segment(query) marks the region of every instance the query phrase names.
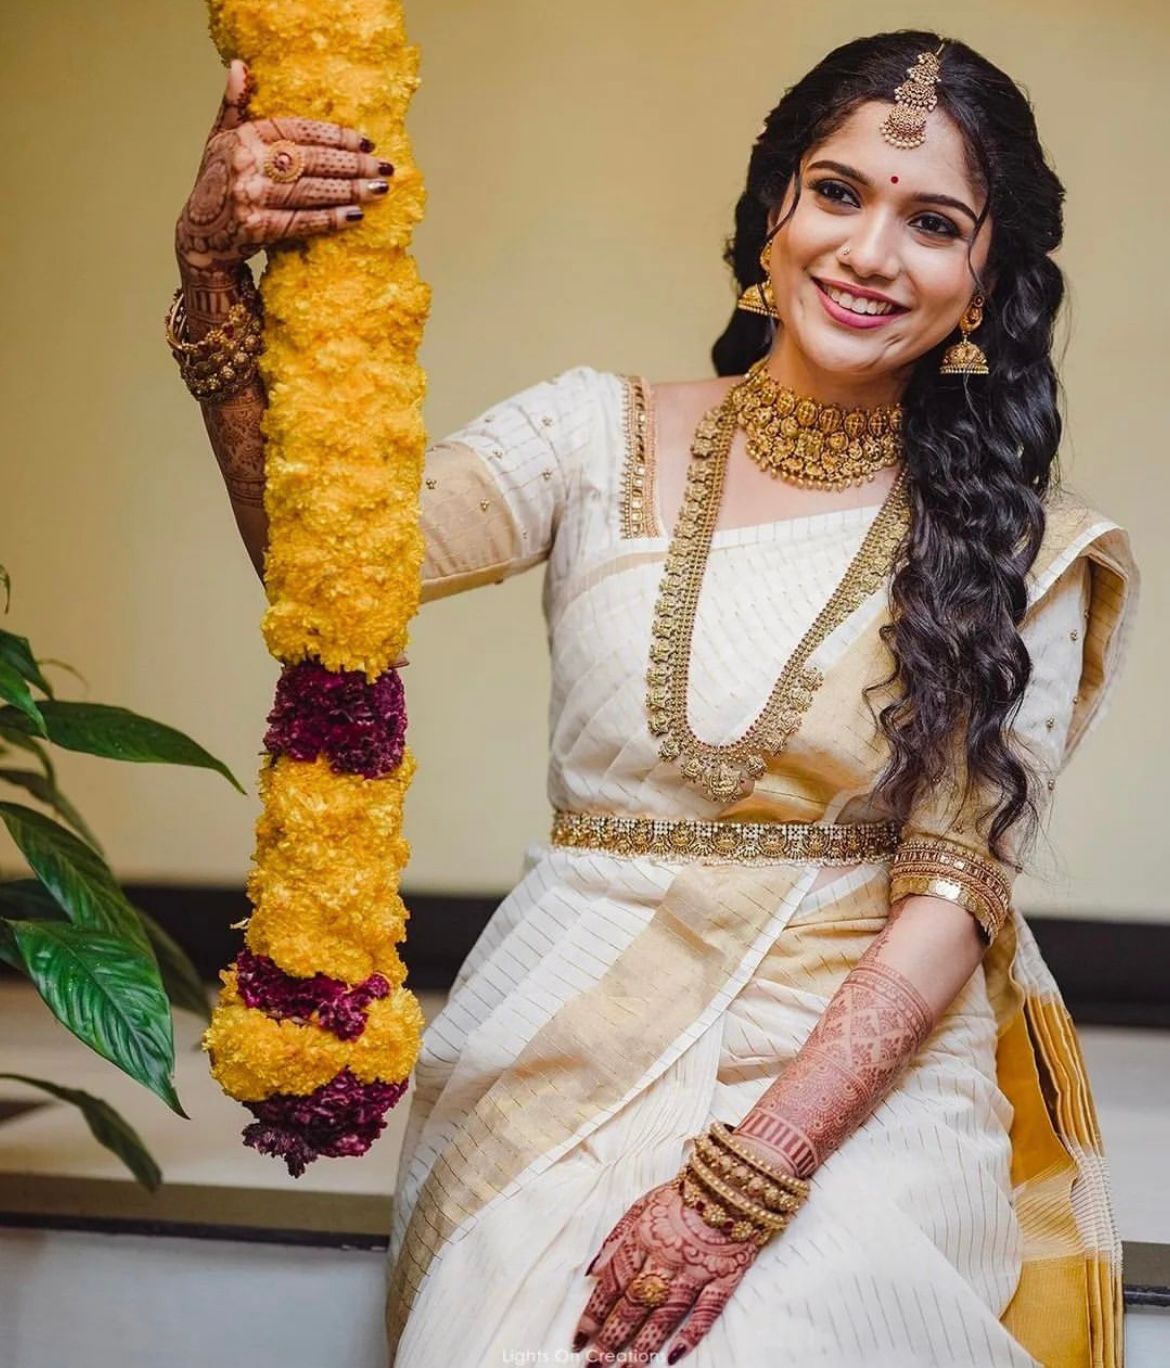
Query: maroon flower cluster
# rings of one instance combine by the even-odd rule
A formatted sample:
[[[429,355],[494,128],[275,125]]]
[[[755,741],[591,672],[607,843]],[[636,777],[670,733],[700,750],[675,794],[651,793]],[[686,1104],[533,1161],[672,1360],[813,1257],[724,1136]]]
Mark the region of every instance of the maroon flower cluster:
[[[283,666],[263,743],[269,752],[311,762],[324,753],[334,772],[359,774],[366,778],[380,778],[395,770],[402,760],[406,729],[405,690],[397,670],[391,667],[370,684],[361,671],[331,671],[313,659]]]
[[[235,963],[239,993],[246,1006],[261,1009],[274,1019],[293,1017],[306,1021],[316,1011],[318,1024],[343,1040],[354,1039],[361,1035],[365,1025],[365,1010],[371,1001],[385,997],[390,991],[390,983],[377,972],[355,986],[319,972],[310,978],[299,978],[285,974],[270,957],[256,954],[245,947],[239,951]]]
[[[331,1080],[306,1096],[278,1092],[263,1100],[243,1103],[258,1119],[246,1126],[242,1134],[244,1143],[267,1155],[284,1159],[291,1178],[299,1178],[317,1157],[358,1157],[367,1151],[385,1128],[385,1113],[398,1101],[407,1088],[407,1081],[362,1083],[347,1067]]]

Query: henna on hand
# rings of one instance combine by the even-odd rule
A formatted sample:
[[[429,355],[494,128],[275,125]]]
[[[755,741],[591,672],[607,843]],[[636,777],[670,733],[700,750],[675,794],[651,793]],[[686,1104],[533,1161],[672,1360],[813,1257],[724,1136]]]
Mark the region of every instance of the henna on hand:
[[[615,1352],[629,1345],[635,1362],[646,1360],[661,1348],[689,1311],[690,1318],[679,1338],[689,1349],[705,1334],[760,1251],[756,1242],[735,1240],[704,1222],[699,1214],[684,1203],[672,1181],[653,1189],[637,1201],[614,1227],[590,1267],[599,1279],[578,1323],[573,1349],[578,1352],[591,1338],[597,1341],[586,1362],[599,1362],[598,1353]],[[671,1283],[667,1301],[654,1309],[631,1300],[625,1291],[636,1276],[649,1272],[659,1273]]]
[[[893,922],[889,923],[841,985],[799,1053],[735,1129],[734,1135],[771,1162],[788,1167],[795,1176],[808,1177],[870,1114],[888,1092],[934,1028],[934,1013],[911,981],[879,957]]]
[[[386,181],[358,179],[393,174],[393,164],[371,156],[372,143],[358,131],[338,124],[298,116],[248,121],[251,74],[238,58],[231,63],[225,92],[203,151],[195,182],[175,225],[175,253],[184,270],[217,273],[229,271],[261,248],[307,236],[337,232],[362,216],[360,205],[388,192]],[[290,181],[279,178],[278,164],[284,152],[295,152],[304,163],[300,177]],[[296,149],[272,149],[275,142],[296,143]]]

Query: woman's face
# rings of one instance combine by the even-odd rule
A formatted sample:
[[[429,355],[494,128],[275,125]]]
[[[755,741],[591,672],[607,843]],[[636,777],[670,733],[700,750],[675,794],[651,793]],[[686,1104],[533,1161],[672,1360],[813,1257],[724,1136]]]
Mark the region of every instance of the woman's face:
[[[886,143],[878,128],[891,106],[874,100],[858,107],[840,129],[801,158],[801,198],[792,217],[773,239],[767,259],[781,321],[772,356],[787,357],[789,370],[814,384],[820,379],[832,390],[844,381],[896,393],[903,387],[914,361],[952,333],[976,290],[967,259],[982,276],[993,230],[990,215],[976,234],[974,220],[984,206],[984,192],[968,177],[964,144],[956,125],[938,108],[927,116],[925,141],[916,148],[901,150]],[[795,195],[791,181],[780,206],[770,217],[769,229],[787,213]]]

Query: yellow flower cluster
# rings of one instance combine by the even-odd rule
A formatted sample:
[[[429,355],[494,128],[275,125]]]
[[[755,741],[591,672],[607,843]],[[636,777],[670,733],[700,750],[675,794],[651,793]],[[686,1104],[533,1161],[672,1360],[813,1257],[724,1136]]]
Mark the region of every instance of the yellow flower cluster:
[[[260,1101],[279,1091],[303,1096],[326,1084],[347,1066],[362,1082],[405,1080],[414,1066],[424,1019],[415,995],[403,990],[369,1003],[363,1034],[353,1040],[343,1040],[315,1023],[301,1024],[291,1019],[275,1019],[259,1009],[244,1006],[237,993],[234,968],[219,972],[224,984],[212,1023],[204,1033],[205,1048],[214,1054],[214,1076],[226,1092],[238,1101]]]
[[[405,131],[406,110],[418,83],[418,53],[406,42],[401,0],[209,0],[210,32],[224,61],[247,60],[254,86],[249,118],[297,114],[362,129],[396,168],[389,197],[346,231],[272,252],[260,286],[265,306],[264,350],[259,365],[269,395],[266,414],[267,610],[261,627],[269,651],[288,666],[313,657],[331,671],[361,670],[372,683],[406,650],[409,621],[418,609],[423,553],[417,506],[426,446],[421,410],[426,378],[416,359],[431,298],[407,249],[426,198]],[[240,1101],[258,1101],[275,1092],[308,1094],[348,1067],[362,1082],[404,1080],[417,1059],[423,1019],[394,946],[404,938],[407,913],[397,891],[410,848],[401,835],[403,799],[416,767],[408,747],[398,770],[381,780],[334,773],[323,758],[311,764],[282,756],[262,770],[254,865],[246,885],[254,909],[244,937],[248,948],[297,978],[323,973],[355,985],[377,971],[391,983],[391,995],[370,1003],[362,1036],[346,1042],[313,1023],[274,1018],[240,1001],[234,968],[222,972],[224,987],[203,1043],[220,1086]]]
[[[310,764],[282,756],[260,775],[260,794],[264,807],[256,825],[257,849],[246,887],[254,909],[245,937],[252,952],[270,957],[287,973],[302,978],[321,973],[356,984],[377,971],[397,986],[405,973],[394,946],[404,938],[407,913],[398,896],[399,878],[411,850],[401,834],[403,797],[417,766],[408,747],[400,765],[389,777],[377,781],[333,772],[323,757]]]

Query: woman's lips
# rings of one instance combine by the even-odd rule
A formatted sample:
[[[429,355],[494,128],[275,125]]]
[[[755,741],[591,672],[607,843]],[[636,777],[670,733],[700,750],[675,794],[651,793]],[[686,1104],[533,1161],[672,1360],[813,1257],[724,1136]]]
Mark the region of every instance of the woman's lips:
[[[889,313],[866,315],[854,313],[842,307],[829,297],[818,281],[814,278],[813,282],[816,287],[817,293],[826,311],[832,319],[849,327],[857,329],[873,329],[887,324],[907,311],[903,309],[897,309]]]

